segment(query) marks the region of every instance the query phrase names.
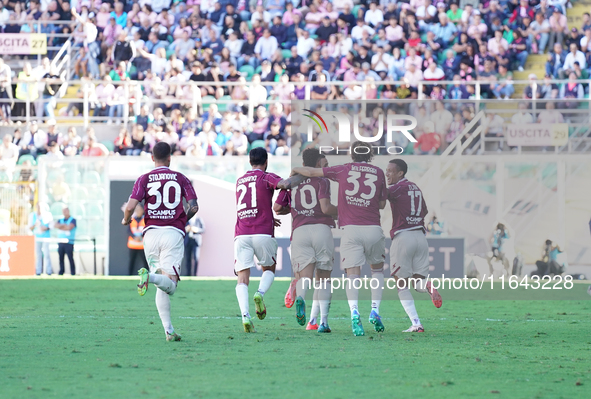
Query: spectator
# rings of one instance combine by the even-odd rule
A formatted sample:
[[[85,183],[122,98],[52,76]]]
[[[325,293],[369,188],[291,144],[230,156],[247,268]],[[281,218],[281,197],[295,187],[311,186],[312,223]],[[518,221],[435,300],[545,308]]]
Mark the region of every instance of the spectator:
[[[528,105],[524,102],[520,102],[518,105],[518,112],[515,113],[511,118],[511,123],[514,124],[527,124],[534,123],[534,120],[532,115],[528,112],[527,111]]]
[[[554,102],[550,101],[545,104],[545,110],[541,111],[538,117],[537,122],[543,125],[547,126],[553,124],[560,123],[564,123],[564,117],[560,112],[556,110]]]
[[[53,221],[53,218],[46,203],[40,202],[36,204],[36,210],[29,215],[28,227],[35,237],[36,276],[40,276],[44,269],[47,275],[51,275],[53,273],[49,248],[50,230],[50,226]]]
[[[436,154],[441,144],[441,139],[439,134],[435,133],[435,126],[433,122],[425,122],[424,125],[424,130],[419,136],[416,143],[414,145],[414,150],[415,154],[422,155],[431,155]]]
[[[559,69],[558,74],[560,79],[565,79],[566,76],[570,75],[570,73],[574,71],[574,65],[576,61],[582,69],[586,67],[586,60],[585,55],[582,51],[578,50],[578,45],[574,43],[571,43],[570,48],[570,52],[566,55],[563,66]]]
[[[21,155],[25,154],[29,154],[35,157],[39,154],[44,154],[47,152],[46,147],[48,142],[48,138],[47,133],[42,130],[38,129],[38,125],[36,120],[33,120],[30,124],[29,129],[24,133],[23,138],[20,143],[21,149]]]
[[[62,210],[63,214],[63,218],[59,219],[55,225],[55,227],[58,231],[58,238],[62,240],[67,240],[67,242],[58,242],[58,249],[60,269],[59,275],[63,275],[65,272],[65,256],[68,256],[70,267],[70,273],[72,276],[76,275],[76,271],[74,259],[74,246],[77,227],[76,219],[71,216],[69,208],[66,206]]]
[[[555,43],[553,46],[553,52],[548,54],[547,61],[545,66],[546,74],[556,78],[559,76],[560,71],[564,64],[566,59],[567,53],[563,49],[561,43]]]
[[[108,156],[109,152],[107,148],[102,144],[97,142],[94,137],[89,137],[87,144],[82,152],[82,156],[98,157],[99,156]]]
[[[549,44],[552,48],[556,43],[563,44],[565,35],[568,34],[568,26],[567,17],[561,13],[559,7],[554,7],[552,15],[549,19],[550,29],[550,35]]]
[[[532,53],[540,54],[544,53],[550,37],[550,33],[551,27],[549,21],[545,19],[543,14],[539,11],[535,16],[535,20],[530,24],[529,31],[529,40],[532,45]]]
[[[56,105],[56,101],[59,94],[59,90],[63,82],[59,75],[58,77],[57,67],[53,63],[50,67],[50,71],[43,76],[43,79],[45,83],[45,88],[43,92],[44,110],[44,116],[51,118],[55,118],[54,110]]]
[[[0,110],[2,114],[2,119],[6,124],[11,118],[11,104],[13,95],[12,94],[12,87],[11,82],[12,78],[11,74],[12,74],[11,68],[5,63],[3,58],[0,58]]]
[[[15,167],[19,157],[20,149],[17,145],[12,142],[13,136],[7,133],[2,140],[2,144],[0,147],[0,170],[3,170],[11,174]]]
[[[560,89],[559,98],[562,99],[571,99],[571,101],[566,101],[563,106],[566,108],[573,109],[577,108],[580,102],[584,97],[584,89],[581,83],[577,83],[577,78],[575,73],[571,72],[568,78],[568,82],[562,85]]]

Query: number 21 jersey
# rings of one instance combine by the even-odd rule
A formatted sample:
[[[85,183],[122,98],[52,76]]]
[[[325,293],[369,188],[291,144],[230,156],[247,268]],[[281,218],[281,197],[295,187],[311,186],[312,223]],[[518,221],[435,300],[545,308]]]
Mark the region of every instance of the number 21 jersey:
[[[163,166],[156,168],[149,172],[141,176],[136,181],[130,198],[140,201],[144,201],[145,218],[144,218],[146,226],[143,233],[152,228],[172,228],[179,231],[184,237],[185,233],[185,227],[187,220],[183,205],[183,197],[188,201],[198,198],[189,179],[180,173]]]
[[[235,230],[235,236],[250,235],[274,235],[274,220],[272,210],[272,199],[278,183],[282,180],[279,176],[272,173],[268,173],[258,169],[254,169],[249,171],[237,180],[236,187],[237,220]]]
[[[329,179],[338,182],[339,186],[338,191],[338,205],[339,228],[349,225],[366,226],[380,226],[380,202],[387,200],[387,187],[384,172],[379,168],[368,163],[362,162],[355,162],[342,165],[324,168],[323,169],[324,176]]]

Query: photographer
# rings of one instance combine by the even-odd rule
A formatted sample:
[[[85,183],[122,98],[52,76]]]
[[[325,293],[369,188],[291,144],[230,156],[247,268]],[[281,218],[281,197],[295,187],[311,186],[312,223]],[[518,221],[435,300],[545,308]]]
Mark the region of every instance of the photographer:
[[[542,253],[542,260],[536,261],[537,270],[532,272],[531,276],[536,275],[540,277],[558,275],[563,274],[568,265],[566,261],[566,253],[562,251],[558,245],[553,246],[553,242],[549,239],[545,241]]]

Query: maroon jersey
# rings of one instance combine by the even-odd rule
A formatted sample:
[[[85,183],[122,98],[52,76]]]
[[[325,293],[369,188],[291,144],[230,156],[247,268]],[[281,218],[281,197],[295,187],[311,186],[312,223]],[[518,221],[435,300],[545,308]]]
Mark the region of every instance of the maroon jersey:
[[[235,230],[235,236],[261,234],[274,236],[274,220],[272,210],[272,204],[273,196],[278,184],[282,179],[278,176],[272,173],[268,173],[258,169],[253,169],[237,180],[236,187],[237,219]]]
[[[355,162],[342,165],[323,168],[324,176],[329,179],[338,182],[339,186],[338,197],[338,204],[339,226],[354,225],[366,226],[371,225],[380,226],[380,207],[379,202],[387,200],[387,186],[384,172],[379,168],[368,163],[362,162]]]
[[[391,239],[398,233],[402,231],[420,229],[425,233],[424,223],[424,219],[428,212],[427,206],[421,191],[417,185],[404,178],[397,183],[388,188],[388,199],[390,202],[392,213],[393,225],[390,233]]]
[[[321,209],[320,200],[326,198],[330,199],[330,183],[327,179],[323,178],[312,177],[305,180],[298,186],[290,190],[282,190],[277,198],[276,203],[285,206],[290,206],[292,218],[292,230],[304,225],[313,224],[325,224],[331,227],[335,227],[334,219],[329,215],[324,214]]]
[[[190,200],[197,199],[194,189],[189,179],[182,174],[171,170],[167,167],[163,166],[154,169],[138,178],[135,184],[130,198],[140,201],[144,201],[145,221],[145,226],[143,233],[152,228],[173,228],[179,231],[184,235],[187,218],[184,209],[182,199]]]

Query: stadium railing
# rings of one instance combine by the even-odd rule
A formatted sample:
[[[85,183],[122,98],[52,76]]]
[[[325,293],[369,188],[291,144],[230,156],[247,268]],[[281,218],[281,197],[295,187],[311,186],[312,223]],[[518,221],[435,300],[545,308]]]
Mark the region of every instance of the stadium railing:
[[[221,87],[230,89],[237,86],[242,86],[248,94],[256,84],[249,82],[190,82],[177,83],[168,81],[154,82],[149,86],[143,81],[68,80],[65,84],[79,88],[82,98],[60,98],[56,101],[61,106],[56,115],[61,124],[76,124],[82,122],[85,128],[94,123],[112,123],[123,124],[126,128],[140,112],[142,106],[147,105],[152,109],[161,105],[171,106],[176,105],[185,110],[192,110],[199,115],[208,109],[211,104],[216,104],[221,113],[235,106],[242,106],[246,111],[249,123],[253,122],[256,108],[261,105],[267,107],[272,104],[281,103],[285,106],[290,104],[292,100],[273,98],[272,89],[283,84],[279,82],[263,82],[259,85],[268,88],[267,100],[256,103],[252,96],[244,100],[236,100],[227,95],[220,98],[201,95],[201,87]],[[434,100],[423,95],[416,99],[367,99],[368,87],[387,84],[398,86],[405,83],[393,81],[372,82],[364,81],[332,81],[324,83],[328,86],[359,85],[362,89],[361,103],[404,104],[414,103],[428,108],[437,101],[442,101],[447,108],[469,108],[474,116],[479,110],[500,115],[509,124],[520,102],[528,102],[528,111],[535,121],[547,102],[554,102],[556,110],[561,112],[570,127],[568,145],[553,148],[555,152],[588,152],[591,148],[591,129],[589,123],[589,116],[591,105],[587,94],[585,98],[568,100],[571,104],[576,103],[575,107],[562,107],[566,100],[557,98],[545,99],[527,99],[514,98],[505,100],[484,98],[481,94],[486,82],[474,81],[461,82],[465,86],[474,85],[474,95],[468,99],[454,99]],[[94,115],[95,105],[101,103],[95,95],[96,86],[111,84],[117,88],[119,98],[115,102],[107,103],[108,107],[118,106],[118,113],[123,114],[112,117]],[[39,106],[50,100],[40,98],[34,101],[11,99],[0,99],[0,102],[24,103],[25,115],[12,117],[12,121],[30,122],[34,117],[31,112],[35,103],[37,109],[43,109]],[[316,104],[347,104],[348,100],[311,100],[311,91],[318,82],[290,82],[290,85],[305,87],[305,97],[300,101],[310,101]],[[504,139],[501,137],[487,137],[483,133],[478,139],[482,152]],[[517,81],[512,83],[516,90],[521,90],[531,84],[533,93],[537,93],[541,88],[542,81]],[[418,84],[417,89],[420,94],[426,88],[434,85],[451,86],[454,81],[423,81]],[[181,86],[182,96],[164,96],[155,99],[154,91],[168,93],[174,90]],[[70,116],[64,113],[68,106],[75,106],[82,110],[81,116]],[[587,93],[591,86],[591,80],[578,80]],[[568,80],[553,80],[548,83],[559,86],[568,82]],[[43,83],[33,83],[16,79],[12,83],[37,84],[42,88]]]

